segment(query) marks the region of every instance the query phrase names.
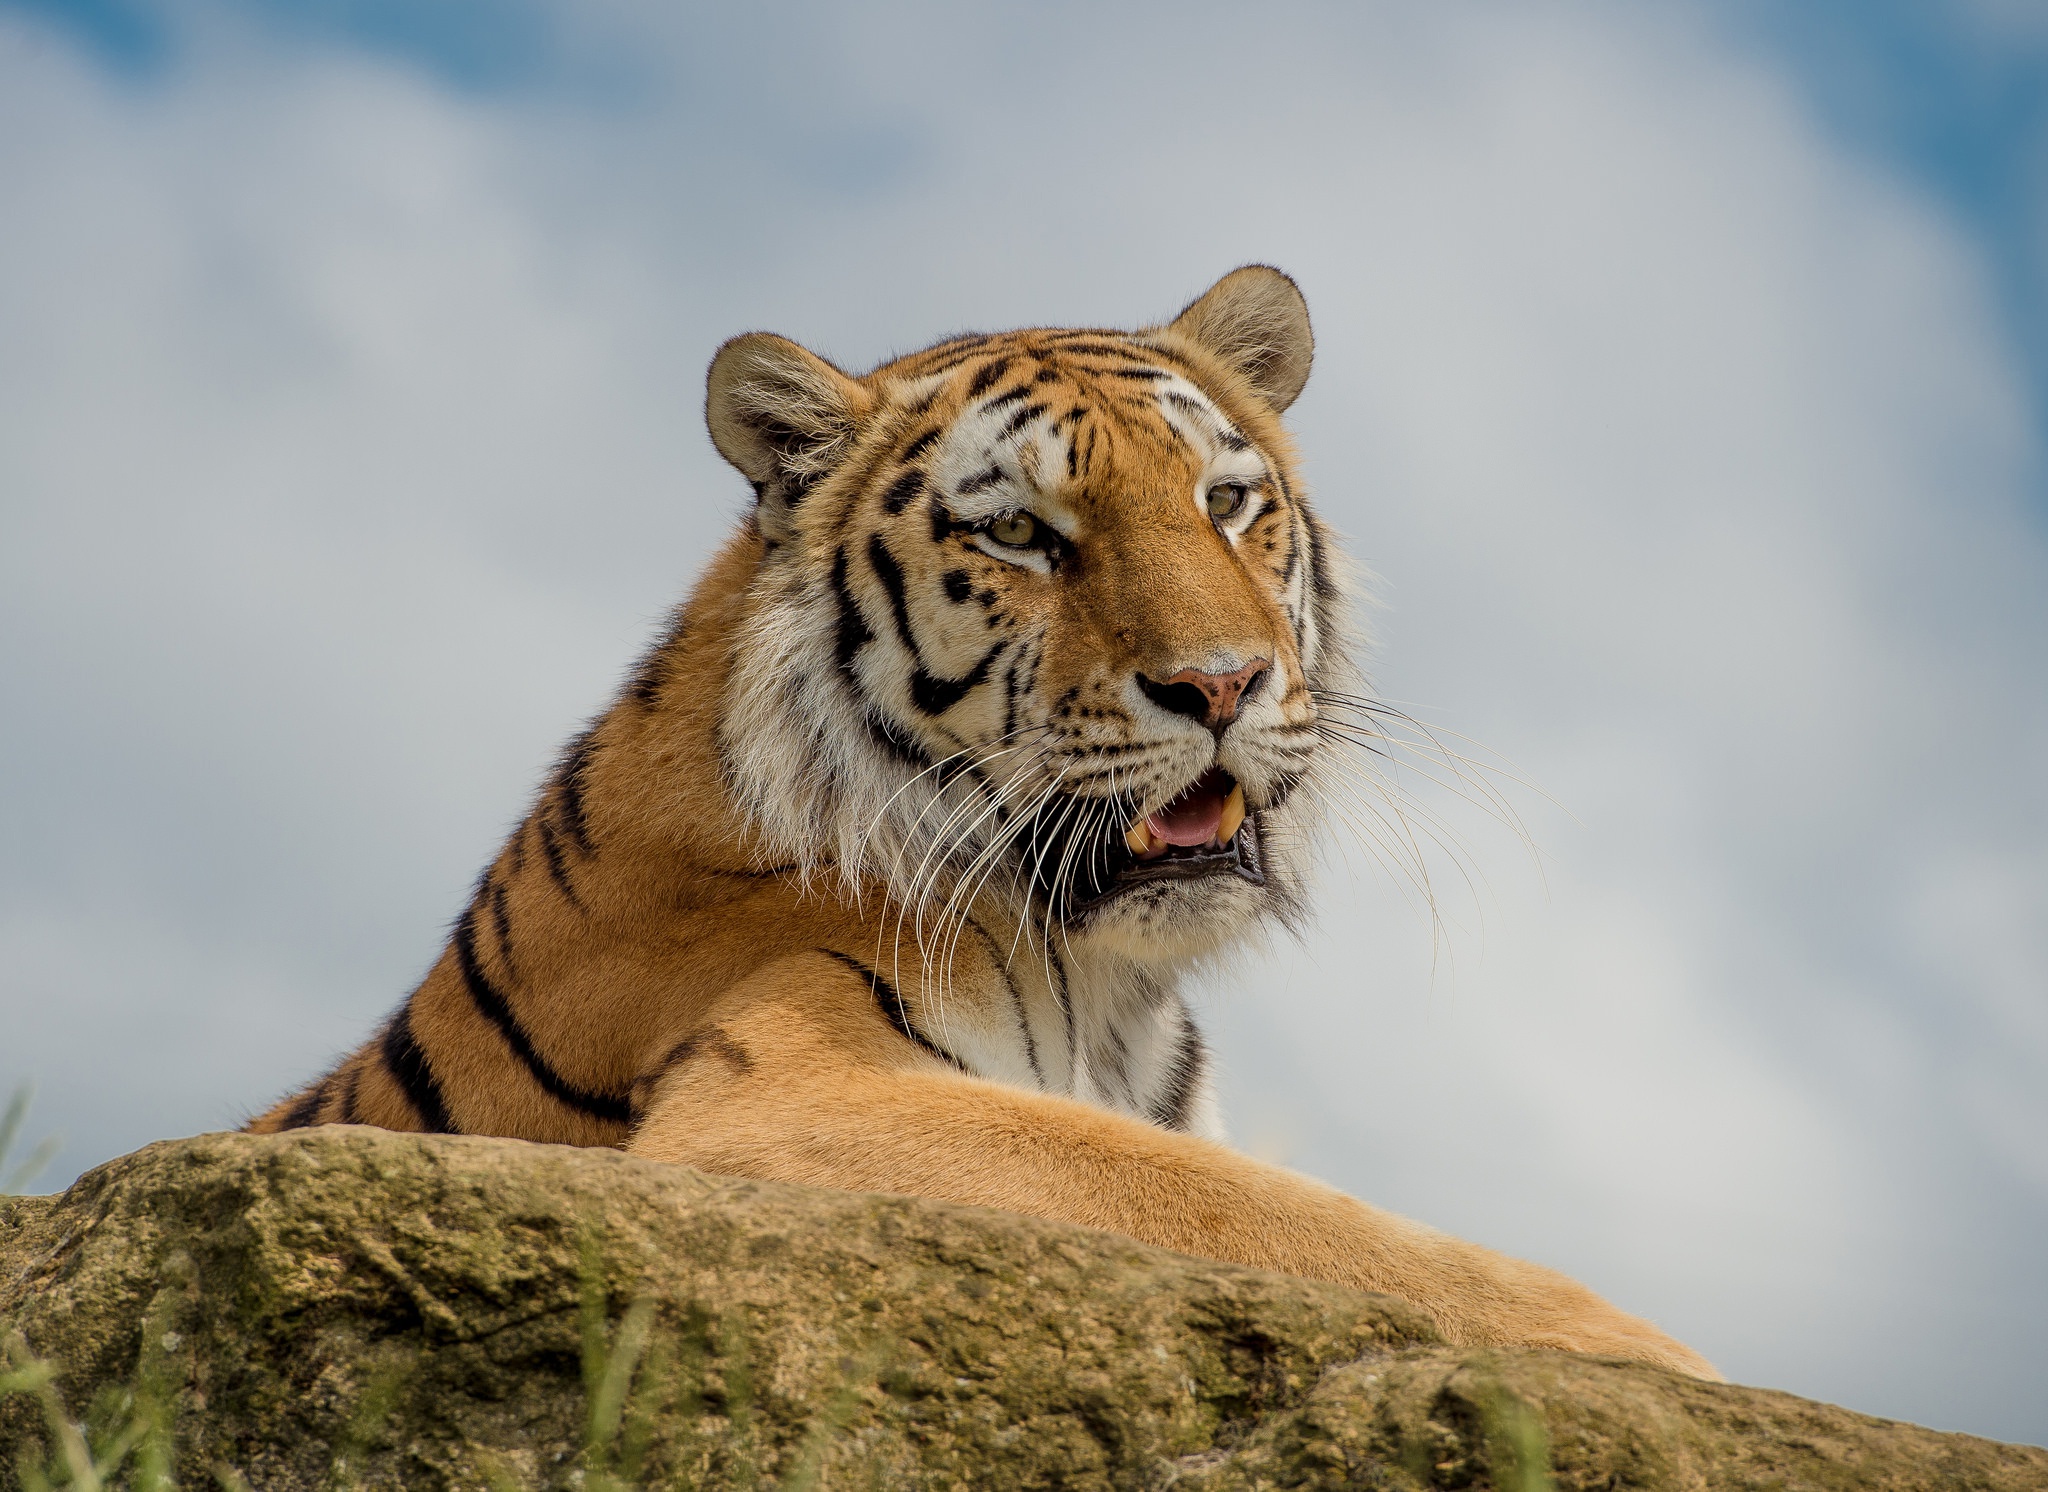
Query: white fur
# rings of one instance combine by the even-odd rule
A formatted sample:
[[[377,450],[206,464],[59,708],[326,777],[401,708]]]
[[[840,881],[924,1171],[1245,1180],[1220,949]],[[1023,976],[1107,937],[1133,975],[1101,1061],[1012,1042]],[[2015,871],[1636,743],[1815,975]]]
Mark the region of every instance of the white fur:
[[[936,722],[909,707],[906,684],[914,662],[882,620],[890,611],[861,563],[848,565],[848,582],[875,634],[854,663],[862,690],[899,733],[939,762],[975,760],[988,786],[907,765],[878,744],[835,658],[838,618],[829,541],[805,541],[801,528],[853,510],[864,494],[838,491],[829,477],[805,501],[795,541],[774,551],[757,576],[724,701],[719,740],[728,773],[757,834],[762,863],[796,864],[805,878],[830,874],[829,894],[877,899],[885,913],[874,964],[905,996],[918,1027],[979,1075],[1145,1115],[1172,1085],[1191,1024],[1177,985],[1190,966],[1274,920],[1293,925],[1303,916],[1320,753],[1291,799],[1259,816],[1268,884],[1160,881],[1126,894],[1078,927],[1047,926],[1017,882],[1017,855],[993,836],[992,798],[1013,793],[1024,808],[1045,784],[1031,740],[1000,742],[989,699],[970,695]],[[992,439],[1006,411],[959,420],[938,448],[930,468],[946,491],[995,462],[1004,476],[952,506],[963,521],[1025,508],[1071,537],[1080,520],[1030,473],[1064,468],[1065,448],[1036,420],[999,448]],[[1263,478],[1271,469],[1255,449],[1232,449],[1229,422],[1198,389],[1178,377],[1160,383],[1161,409],[1208,458],[1198,504],[1214,480]],[[1158,711],[1125,680],[1127,708],[1174,745],[1150,795],[1162,802],[1209,765],[1216,749],[1205,731]],[[1311,605],[1306,557],[1282,596],[1310,681],[1351,687],[1348,665]],[[1276,689],[1255,700],[1214,759],[1245,784],[1269,783],[1280,766],[1264,732],[1280,715]],[[929,664],[964,671],[995,634],[950,639],[945,605],[912,593],[907,604]],[[1012,991],[955,990],[951,976],[968,912],[995,937]],[[1198,1133],[1221,1133],[1206,1066],[1195,1074],[1183,1122]],[[1295,501],[1295,543],[1306,556],[1309,519]],[[1169,388],[1195,409],[1168,404]],[[1324,603],[1341,617],[1341,596]]]

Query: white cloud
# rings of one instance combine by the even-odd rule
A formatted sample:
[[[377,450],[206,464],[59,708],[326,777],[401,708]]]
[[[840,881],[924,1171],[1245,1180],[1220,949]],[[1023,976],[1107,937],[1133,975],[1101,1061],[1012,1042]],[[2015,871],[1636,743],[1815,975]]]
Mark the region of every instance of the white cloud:
[[[1428,930],[1382,878],[1333,876],[1323,931],[1244,964],[1213,1004],[1245,1134],[1381,1202],[1571,1269],[1756,1379],[1933,1421],[2037,1438],[2048,1294],[2013,1240],[2047,1223],[2048,795],[2031,766],[2048,755],[2048,553],[2023,500],[2040,461],[1970,246],[1923,202],[1826,141],[1782,83],[1681,14],[1548,7],[1305,9],[1259,30],[1228,10],[1042,10],[1016,17],[872,9],[779,33],[765,21],[609,15],[633,34],[642,92],[623,104],[458,96],[399,69],[217,33],[170,78],[139,92],[100,78],[16,20],[0,24],[0,246],[0,684],[12,702],[0,933],[11,1066],[37,1072],[75,1164],[265,1099],[368,1027],[432,954],[440,923],[552,748],[597,701],[727,522],[739,495],[699,433],[700,367],[723,334],[767,324],[857,364],[963,326],[1155,316],[1244,258],[1299,273],[1318,321],[1320,363],[1297,419],[1324,505],[1387,581],[1385,686],[1512,758],[1576,817],[1519,794],[1547,856],[1548,897],[1516,845],[1464,812],[1487,887],[1432,981]]]

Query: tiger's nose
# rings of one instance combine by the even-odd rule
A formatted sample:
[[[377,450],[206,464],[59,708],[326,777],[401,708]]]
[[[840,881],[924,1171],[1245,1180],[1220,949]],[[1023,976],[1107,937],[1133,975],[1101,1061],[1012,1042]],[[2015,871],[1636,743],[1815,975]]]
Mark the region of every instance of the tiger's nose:
[[[1236,718],[1242,705],[1257,691],[1270,667],[1270,660],[1259,657],[1235,672],[1220,675],[1186,668],[1159,682],[1140,672],[1136,677],[1142,691],[1155,705],[1199,721],[1219,737]]]

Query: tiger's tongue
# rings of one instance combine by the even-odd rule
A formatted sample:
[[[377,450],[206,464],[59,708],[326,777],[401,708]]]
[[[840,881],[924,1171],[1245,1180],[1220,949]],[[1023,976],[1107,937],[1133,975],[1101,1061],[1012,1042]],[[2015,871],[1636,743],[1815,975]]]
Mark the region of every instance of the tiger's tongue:
[[[1148,817],[1145,824],[1155,839],[1177,847],[1205,846],[1217,833],[1225,804],[1225,794],[1213,787],[1202,784]]]

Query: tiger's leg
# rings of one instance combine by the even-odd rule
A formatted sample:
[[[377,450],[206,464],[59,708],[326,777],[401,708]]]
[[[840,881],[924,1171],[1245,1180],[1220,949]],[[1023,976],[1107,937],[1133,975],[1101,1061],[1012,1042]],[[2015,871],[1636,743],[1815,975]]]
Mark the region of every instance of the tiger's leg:
[[[677,1045],[638,1085],[643,1118],[627,1149],[636,1154],[726,1174],[949,1199],[1078,1223],[1188,1253],[1399,1296],[1424,1310],[1451,1343],[1540,1346],[1636,1358],[1702,1377],[1719,1377],[1704,1358],[1560,1274],[1458,1240],[1366,1205],[1315,1181],[1248,1158],[1223,1146],[1065,1099],[967,1077],[892,1027],[860,975],[822,951],[781,960],[744,980],[711,1023]]]

